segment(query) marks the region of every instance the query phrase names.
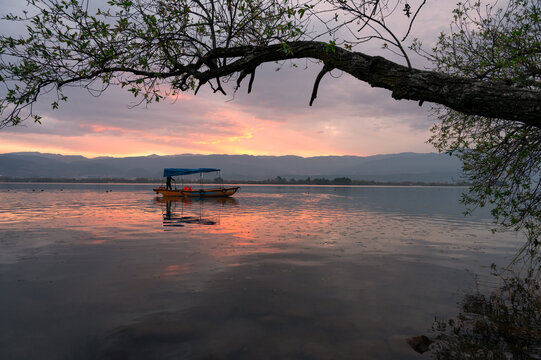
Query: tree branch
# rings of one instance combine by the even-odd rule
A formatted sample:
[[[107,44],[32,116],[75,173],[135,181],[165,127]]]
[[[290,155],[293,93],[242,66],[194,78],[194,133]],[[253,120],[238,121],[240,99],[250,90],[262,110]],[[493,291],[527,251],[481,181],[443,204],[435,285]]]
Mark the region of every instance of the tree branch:
[[[35,80],[12,76],[11,80],[27,82],[32,94],[25,97],[24,93],[14,100],[15,109],[3,119],[2,124],[15,120],[24,104],[33,103],[41,91],[47,87],[61,88],[63,85],[77,83],[83,86],[105,75],[118,78],[120,83],[127,83],[122,77],[134,76],[128,82],[148,81],[158,79],[184,91],[190,89],[189,80],[194,79],[198,83],[196,88],[208,83],[216,91],[224,92],[219,80],[239,72],[238,85],[246,75],[251,74],[249,88],[251,92],[255,69],[264,63],[293,59],[310,58],[322,61],[328,69],[339,69],[372,86],[389,90],[393,98],[413,100],[421,103],[425,101],[440,104],[465,114],[482,116],[489,118],[510,120],[541,128],[541,91],[515,87],[502,83],[448,75],[441,73],[410,68],[379,57],[374,57],[358,52],[354,52],[338,47],[329,48],[329,44],[313,41],[298,41],[287,43],[287,52],[282,44],[262,46],[243,46],[227,48],[217,48],[209,51],[196,62],[191,64],[178,64],[173,68],[150,69],[124,63],[116,64],[114,58],[108,59],[100,67],[96,67],[84,75],[74,76],[70,68],[63,72],[55,69],[54,76],[47,76],[46,82],[39,82],[40,87],[36,88]],[[310,105],[316,97],[320,80],[327,71],[322,70],[315,82]],[[39,75],[32,72],[27,75],[39,80]],[[1,106],[8,106],[4,98]],[[216,80],[216,88],[211,82]],[[232,60],[226,63],[226,59]]]
[[[313,102],[317,97],[317,95],[319,84],[321,80],[326,73],[331,71],[333,68],[326,65],[325,64],[320,72],[317,76],[314,84],[312,93],[311,98],[308,106],[312,106]]]
[[[215,49],[206,54],[206,57],[239,58],[226,66],[216,69],[209,69],[194,76],[198,79],[205,80],[225,76],[258,66],[264,63],[290,59],[311,58],[323,61],[328,66],[341,70],[375,87],[391,90],[393,98],[436,103],[466,114],[517,121],[541,129],[541,91],[515,87],[496,82],[478,80],[429,71],[409,68],[377,56],[373,57],[359,52],[352,52],[339,47],[329,50],[326,43],[308,41],[288,42],[288,52],[283,51],[283,45],[271,45],[262,47],[246,46],[226,49],[222,48]]]

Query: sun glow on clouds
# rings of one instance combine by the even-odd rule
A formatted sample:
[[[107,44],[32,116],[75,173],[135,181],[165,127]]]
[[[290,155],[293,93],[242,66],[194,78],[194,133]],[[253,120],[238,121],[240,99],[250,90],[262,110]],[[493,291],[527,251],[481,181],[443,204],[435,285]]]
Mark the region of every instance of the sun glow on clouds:
[[[424,152],[432,150],[426,143],[428,125],[424,111],[416,103],[396,102],[383,90],[375,90],[350,77],[345,76],[330,80],[321,86],[321,97],[313,107],[308,107],[299,94],[305,93],[310,86],[305,84],[299,85],[299,74],[282,73],[278,79],[271,69],[260,74],[260,82],[266,85],[249,95],[238,93],[233,97],[225,97],[203,91],[196,96],[182,93],[150,106],[128,107],[135,100],[120,89],[111,89],[99,98],[93,98],[84,93],[74,93],[66,104],[57,111],[46,108],[42,125],[30,123],[0,131],[0,153],[24,151],[38,151],[91,157],[102,156],[124,157],[128,156],[169,155],[186,153],[211,154],[286,155],[312,156],[333,155],[367,155],[405,151]]]
[[[197,96],[189,93],[171,94],[158,104],[128,108],[139,100],[122,89],[111,87],[100,98],[94,98],[82,89],[70,89],[69,100],[56,111],[50,109],[50,101],[44,101],[38,112],[43,118],[43,125],[29,123],[13,128],[5,128],[0,131],[0,153],[27,151],[35,151],[88,156],[140,156],[152,154],[167,155],[187,153],[212,154],[291,155],[310,156],[333,155],[369,155],[410,151],[417,152],[434,151],[426,142],[432,122],[427,120],[430,105],[418,106],[416,102],[394,101],[387,90],[375,89],[346,74],[337,72],[325,77],[320,86],[317,99],[313,107],[306,106],[314,81],[322,65],[300,60],[298,68],[285,66],[277,73],[275,63],[258,67],[254,91],[248,96],[245,83],[238,92],[228,90],[228,96],[224,97],[203,88]],[[417,37],[430,48],[436,39],[434,35],[448,28],[455,2],[427,2],[416,20],[410,38]],[[13,1],[0,4],[5,13],[24,9],[24,4]],[[427,63],[411,54],[415,67],[423,68]],[[379,45],[375,46],[371,55],[392,56],[388,52],[378,53]],[[364,46],[358,51],[369,51]]]
[[[102,123],[82,124],[78,125],[79,132],[72,135],[65,133],[61,134],[14,131],[7,133],[0,133],[0,152],[33,151],[49,152],[65,154],[80,154],[88,157],[101,156],[141,156],[151,154],[166,155],[186,153],[216,154],[285,155],[313,156],[326,155],[367,155],[384,152],[385,145],[392,151],[405,151],[415,145],[423,145],[424,134],[420,140],[410,136],[397,137],[392,133],[398,129],[407,133],[408,129],[398,124],[390,128],[367,126],[371,121],[335,120],[329,119],[323,113],[323,119],[312,118],[310,122],[302,117],[290,116],[286,122],[271,121],[258,118],[248,112],[240,110],[228,105],[218,110],[205,114],[206,122],[187,125],[181,121],[173,122],[169,125],[145,128],[130,128],[125,126]]]
[[[122,128],[117,126],[110,126],[99,124],[91,124],[87,125],[82,125],[83,128],[88,128],[90,132],[96,134],[103,133],[107,133],[111,134],[120,135],[131,132],[129,129]]]
[[[76,94],[58,111],[47,110],[42,125],[30,123],[23,127],[4,129],[0,133],[0,153],[22,151],[36,151],[89,156],[142,156],[151,154],[168,155],[187,153],[210,154],[287,155],[311,156],[332,155],[370,155],[380,153],[411,151],[431,151],[426,144],[428,124],[424,130],[410,126],[419,122],[421,112],[416,104],[396,103],[386,93],[381,96],[367,86],[358,88],[360,92],[368,91],[363,104],[353,101],[359,98],[348,93],[347,89],[359,86],[359,81],[345,78],[334,79],[322,87],[322,100],[313,107],[283,95],[278,99],[270,99],[271,94],[263,92],[249,95],[238,94],[236,99],[226,98],[213,94],[202,93],[197,96],[184,93],[148,107],[127,108],[132,100],[121,89],[112,89],[108,95],[96,99],[84,94]],[[295,90],[295,81],[286,76],[277,83],[298,92],[305,91],[304,87]],[[267,86],[271,86],[269,79],[265,79]]]
[[[323,135],[314,126],[307,126],[303,116],[292,114],[280,121],[257,117],[252,111],[233,102],[226,102],[219,98],[211,101],[201,98],[186,96],[184,100],[150,110],[142,109],[130,109],[121,115],[127,120],[108,119],[107,112],[94,115],[89,111],[89,117],[78,115],[64,119],[48,116],[44,118],[43,125],[29,124],[25,127],[10,128],[8,132],[0,132],[0,152],[35,151],[69,154],[80,154],[88,157],[103,156],[141,156],[151,154],[165,155],[187,153],[212,154],[288,155],[313,156],[325,154],[341,155],[345,152],[338,146],[334,146],[329,142],[339,133],[329,121],[325,121],[325,127]]]

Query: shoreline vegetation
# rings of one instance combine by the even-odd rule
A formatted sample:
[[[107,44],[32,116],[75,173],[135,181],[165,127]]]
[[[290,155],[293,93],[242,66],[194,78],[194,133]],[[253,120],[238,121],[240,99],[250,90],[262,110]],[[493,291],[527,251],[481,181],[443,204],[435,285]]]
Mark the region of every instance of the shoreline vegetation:
[[[469,183],[461,181],[457,182],[435,182],[413,181],[385,181],[363,180],[355,180],[345,177],[340,177],[332,179],[322,178],[314,178],[298,179],[292,178],[288,179],[283,177],[277,176],[276,178],[263,180],[228,180],[217,178],[204,182],[207,184],[241,184],[282,185],[348,185],[401,186],[469,186]],[[164,180],[160,178],[62,178],[34,177],[27,177],[23,178],[0,176],[0,182],[7,183],[131,183],[135,184],[152,183],[160,184]],[[196,181],[188,181],[183,182],[188,184],[199,183]]]

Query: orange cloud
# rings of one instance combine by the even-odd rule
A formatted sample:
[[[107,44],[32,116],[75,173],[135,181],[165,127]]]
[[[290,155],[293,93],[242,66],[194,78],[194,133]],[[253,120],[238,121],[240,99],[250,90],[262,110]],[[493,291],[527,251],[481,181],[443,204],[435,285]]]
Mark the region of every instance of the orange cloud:
[[[431,146],[424,144],[428,133],[413,129],[398,119],[390,120],[368,108],[361,114],[348,110],[341,113],[332,107],[302,111],[284,112],[282,117],[276,118],[280,112],[269,104],[269,111],[274,117],[267,118],[264,111],[259,113],[250,107],[232,102],[224,102],[222,98],[195,97],[188,94],[179,94],[179,103],[155,105],[151,108],[127,110],[117,109],[110,113],[101,108],[99,115],[77,113],[77,118],[64,119],[51,117],[45,119],[43,126],[32,124],[0,133],[0,152],[34,151],[84,155],[88,157],[103,156],[142,156],[151,154],[168,155],[187,153],[212,154],[287,155],[311,156],[332,155],[370,155],[381,153],[408,151],[431,151]]]
[[[123,128],[116,126],[111,126],[99,124],[86,124],[82,125],[83,128],[87,128],[93,133],[99,133],[114,132],[125,133],[130,131],[129,129]]]

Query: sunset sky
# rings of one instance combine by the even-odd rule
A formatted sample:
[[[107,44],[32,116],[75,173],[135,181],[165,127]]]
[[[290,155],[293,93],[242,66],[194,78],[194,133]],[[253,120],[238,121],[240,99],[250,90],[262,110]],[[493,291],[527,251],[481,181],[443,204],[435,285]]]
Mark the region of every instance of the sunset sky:
[[[69,101],[57,110],[50,109],[50,101],[38,104],[37,108],[43,116],[42,125],[26,122],[23,126],[0,129],[0,153],[34,151],[64,154],[80,154],[88,157],[111,156],[167,155],[188,153],[201,154],[297,155],[304,156],[331,155],[367,155],[406,152],[429,152],[434,150],[426,143],[433,120],[430,116],[430,103],[419,107],[416,102],[392,100],[389,91],[372,88],[348,75],[335,71],[325,76],[320,86],[318,96],[313,106],[308,106],[314,80],[322,65],[300,60],[295,68],[288,64],[267,64],[257,70],[252,94],[246,94],[246,83],[236,94],[230,92],[225,96],[202,90],[196,97],[187,92],[178,98],[146,106],[130,107],[136,100],[127,91],[117,88],[110,88],[100,97],[96,98],[80,88],[68,91]],[[454,1],[429,1],[414,26],[412,39],[417,36],[430,48],[440,31],[448,30]],[[27,2],[18,0],[4,0],[0,5],[0,13],[17,12]],[[393,55],[372,45],[360,50],[370,54]],[[425,64],[412,52],[412,57],[416,65],[421,67]],[[5,22],[1,22],[0,31],[10,31]]]

